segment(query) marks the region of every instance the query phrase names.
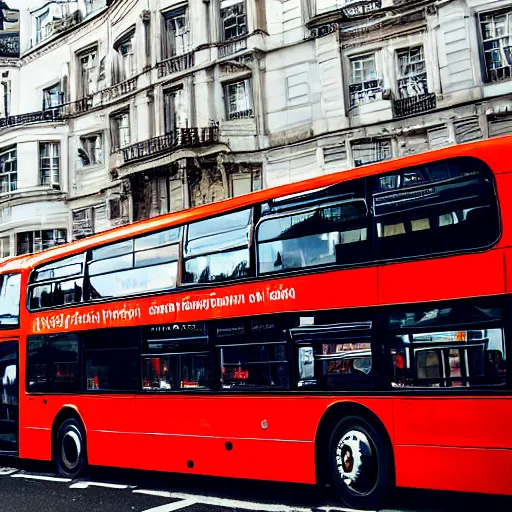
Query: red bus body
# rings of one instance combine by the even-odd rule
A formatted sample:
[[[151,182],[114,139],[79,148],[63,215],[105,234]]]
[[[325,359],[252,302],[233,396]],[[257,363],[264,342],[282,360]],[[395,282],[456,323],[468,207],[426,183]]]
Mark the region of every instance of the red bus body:
[[[31,256],[15,258],[0,264],[0,273],[22,272],[20,329],[0,331],[1,340],[19,340],[19,457],[44,460],[52,459],[52,428],[62,408],[73,408],[82,419],[87,434],[88,464],[162,471],[314,484],[318,479],[317,455],[321,423],[335,408],[351,403],[363,406],[384,425],[392,444],[397,486],[406,487],[491,493],[512,495],[512,393],[509,387],[491,394],[479,392],[464,395],[398,394],[393,392],[321,393],[292,392],[240,394],[223,391],[208,393],[166,393],[43,394],[25,392],[26,339],[28,335],[81,331],[91,329],[161,324],[295,312],[358,308],[478,297],[505,296],[512,290],[512,165],[508,157],[512,138],[504,138],[451,148],[271,189],[123,227]],[[273,278],[255,278],[236,284],[181,290],[150,296],[83,305],[36,313],[28,312],[26,292],[30,271],[39,265],[113,241],[259,203],[275,198],[328,186],[343,181],[417,165],[424,162],[468,155],[484,161],[495,174],[503,233],[494,248],[474,253],[359,268],[320,271],[302,275]],[[226,442],[232,443],[234,449],[226,450]]]

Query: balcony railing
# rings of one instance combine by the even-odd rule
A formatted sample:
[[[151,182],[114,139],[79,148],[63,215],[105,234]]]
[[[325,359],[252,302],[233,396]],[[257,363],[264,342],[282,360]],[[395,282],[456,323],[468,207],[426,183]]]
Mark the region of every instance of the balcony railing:
[[[0,57],[5,57],[18,58],[20,54],[20,39],[19,32],[7,32],[3,33],[0,33]]]
[[[43,122],[54,122],[62,120],[62,107],[55,107],[50,109],[46,109],[41,111],[17,115],[0,118],[0,128],[10,127]]]
[[[254,114],[253,109],[245,109],[247,110],[229,112],[229,120],[248,119],[253,118]]]
[[[437,105],[436,97],[436,93],[429,93],[427,94],[400,99],[396,99],[394,102],[394,111],[397,118],[413,115],[418,115],[435,109]]]
[[[247,49],[247,37],[244,36],[243,38],[236,39],[219,44],[218,53],[219,57],[224,57],[238,52]]]
[[[190,52],[185,54],[172,57],[161,62],[157,63],[158,77],[159,78],[175,73],[176,73],[192,68],[194,65],[194,52]]]
[[[100,91],[95,95],[99,95],[101,104],[107,103],[111,101],[116,99],[121,96],[127,94],[136,90],[137,86],[137,77],[133,77],[112,86],[106,89]]]
[[[124,163],[131,163],[140,160],[172,152],[179,149],[186,148],[201,147],[217,143],[219,142],[219,129],[217,125],[201,128],[196,127],[192,128],[179,128],[170,133],[130,145],[120,150],[123,156]]]
[[[134,77],[107,88],[86,96],[75,101],[66,103],[60,107],[63,114],[68,115],[75,115],[84,113],[94,108],[104,106],[124,95],[131,93],[137,89],[137,76]]]

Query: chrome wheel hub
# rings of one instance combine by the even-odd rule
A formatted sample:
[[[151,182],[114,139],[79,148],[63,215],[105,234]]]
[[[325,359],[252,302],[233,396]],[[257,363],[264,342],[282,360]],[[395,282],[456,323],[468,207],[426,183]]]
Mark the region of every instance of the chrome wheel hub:
[[[62,440],[61,449],[61,454],[62,460],[66,467],[70,470],[72,470],[76,468],[80,462],[81,458],[82,449],[80,436],[75,432],[71,430],[65,433]]]
[[[376,483],[377,475],[377,462],[376,453],[372,446],[371,442],[366,434],[358,430],[350,430],[343,435],[336,448],[335,461],[337,469],[342,480],[349,490],[356,494],[367,494],[373,489]]]

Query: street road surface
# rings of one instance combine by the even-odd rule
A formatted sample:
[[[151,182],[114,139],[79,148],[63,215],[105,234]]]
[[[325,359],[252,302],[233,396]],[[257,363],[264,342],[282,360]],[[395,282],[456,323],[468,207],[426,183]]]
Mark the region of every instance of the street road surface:
[[[54,473],[48,465],[0,459],[0,512],[170,512],[174,511],[193,512],[241,512],[250,511],[273,512],[344,512],[348,510],[339,504],[333,490],[318,487],[210,478],[193,476],[107,469],[96,469],[86,478],[75,480],[65,479]],[[418,491],[398,491],[380,512],[415,512],[490,511],[495,512],[512,510],[512,499],[494,497]]]

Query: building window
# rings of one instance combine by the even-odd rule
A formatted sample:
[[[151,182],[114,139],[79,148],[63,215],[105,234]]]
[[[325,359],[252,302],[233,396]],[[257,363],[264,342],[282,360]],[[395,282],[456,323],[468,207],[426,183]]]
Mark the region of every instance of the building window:
[[[61,89],[60,84],[57,84],[43,90],[43,110],[51,108],[61,106],[64,102],[64,95]]]
[[[398,93],[400,98],[408,98],[423,95],[428,93],[426,65],[423,46],[418,46],[413,48],[397,51],[398,71]]]
[[[182,7],[163,14],[164,29],[163,34],[163,43],[162,50],[164,59],[170,58],[174,56],[184,54],[190,50],[190,30],[188,20],[188,11],[186,7]]]
[[[237,3],[233,5],[228,5],[232,2],[228,0],[221,1],[221,9],[220,9],[222,33],[222,41],[228,41],[247,34],[247,18],[245,4],[244,2]]]
[[[78,149],[78,154],[80,159],[81,167],[84,167],[90,165],[97,165],[103,163],[103,143],[101,134],[92,134],[79,138],[80,147]]]
[[[170,90],[164,91],[164,125],[165,133],[170,133],[172,132],[181,125],[181,117],[180,115],[183,109],[183,88],[175,88]]]
[[[512,9],[489,13],[484,13],[480,15],[480,21],[487,81],[494,82],[511,78],[512,62]]]
[[[130,144],[130,121],[129,112],[122,112],[114,115],[111,119],[112,150],[112,152],[116,152],[121,148],[126,146]]]
[[[128,36],[123,37],[120,41],[115,44],[113,57],[114,61],[114,74],[113,78],[115,83],[118,83],[135,76],[136,68],[134,46],[134,40],[135,32],[131,32]]]
[[[40,167],[41,185],[48,185],[59,184],[60,180],[60,144],[57,142],[44,142],[39,144],[40,160]]]
[[[231,120],[253,117],[252,93],[251,88],[251,82],[250,78],[245,80],[228,84],[225,87],[227,114],[228,119]]]
[[[261,167],[255,167],[253,168],[241,168],[234,172],[230,175],[231,183],[231,197],[236,197],[250,193],[261,189]]]
[[[352,149],[354,164],[356,167],[386,160],[392,157],[391,140],[380,140],[378,141],[363,141],[357,142],[352,145]]]
[[[94,1],[96,0],[85,0],[85,4],[86,14],[87,15],[91,14],[94,10]]]
[[[97,87],[98,71],[98,67],[97,50],[95,49],[79,55],[79,70],[80,74],[79,79],[79,97],[86,97],[94,93]]]
[[[66,235],[66,230],[58,229],[52,229],[48,230],[42,230],[23,232],[16,234],[17,244],[17,255],[29,254],[45,250],[60,244],[66,243],[67,240]]]
[[[11,103],[11,82],[9,79],[5,79],[0,82],[1,88],[1,96],[2,96],[0,104],[0,116],[8,117],[10,113]]]
[[[37,44],[50,35],[50,30],[49,10],[46,10],[45,12],[35,17],[36,32],[35,35],[35,43]]]
[[[10,256],[10,239],[9,235],[4,237],[0,237],[0,258],[6,258]]]
[[[76,210],[72,212],[72,236],[73,240],[77,240],[94,234],[94,208],[88,208],[86,209]]]
[[[113,220],[118,219],[121,217],[121,205],[120,198],[117,197],[109,199],[108,203],[109,209],[109,219]]]
[[[15,147],[7,150],[0,152],[0,193],[8,193],[17,190],[17,151]]]
[[[382,99],[382,80],[378,75],[376,60],[376,54],[368,54],[357,56],[350,59],[350,83],[349,87],[350,99],[350,106],[353,107],[373,101]]]

